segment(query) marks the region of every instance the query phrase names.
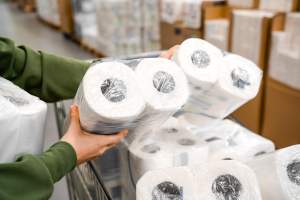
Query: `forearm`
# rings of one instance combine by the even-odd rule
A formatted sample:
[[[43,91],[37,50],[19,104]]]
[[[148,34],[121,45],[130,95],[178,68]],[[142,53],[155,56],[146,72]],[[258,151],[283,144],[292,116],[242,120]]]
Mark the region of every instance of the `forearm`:
[[[54,145],[46,152],[39,156],[27,155],[19,158],[16,162],[12,163],[4,164],[0,164],[0,199],[12,199],[10,200],[19,199],[29,200],[38,199],[47,199],[51,196],[53,189],[53,184],[59,180],[67,173],[73,169],[76,163],[76,156],[75,152],[71,146],[67,143],[63,142],[59,142]]]
[[[10,80],[25,90],[34,95],[40,97],[43,101],[52,102],[64,99],[73,98],[75,95],[80,82],[90,63],[74,59],[60,57],[42,52],[38,51],[38,52],[24,46],[16,47],[12,41],[4,38],[0,38],[0,76]]]

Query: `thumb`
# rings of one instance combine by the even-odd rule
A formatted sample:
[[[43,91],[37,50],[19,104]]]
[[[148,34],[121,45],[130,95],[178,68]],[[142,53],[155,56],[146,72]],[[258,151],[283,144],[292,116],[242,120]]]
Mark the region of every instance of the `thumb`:
[[[76,105],[72,105],[70,108],[70,124],[69,128],[81,129],[80,124],[79,115],[79,111],[77,106]]]

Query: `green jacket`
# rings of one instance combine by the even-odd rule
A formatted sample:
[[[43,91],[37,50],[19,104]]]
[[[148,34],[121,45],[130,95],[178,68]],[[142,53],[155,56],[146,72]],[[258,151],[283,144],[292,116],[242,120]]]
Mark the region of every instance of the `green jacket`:
[[[88,67],[89,63],[73,59],[59,57],[42,52],[37,52],[25,46],[16,47],[13,41],[0,37],[0,76],[1,76],[11,81],[25,90],[47,102],[51,102],[74,97],[79,84],[84,74]],[[58,142],[51,147],[44,153],[40,155],[26,155],[19,158],[14,163],[0,164],[0,200],[25,200],[48,199],[52,193],[54,184],[75,167],[77,158],[74,150],[71,145],[65,142]]]

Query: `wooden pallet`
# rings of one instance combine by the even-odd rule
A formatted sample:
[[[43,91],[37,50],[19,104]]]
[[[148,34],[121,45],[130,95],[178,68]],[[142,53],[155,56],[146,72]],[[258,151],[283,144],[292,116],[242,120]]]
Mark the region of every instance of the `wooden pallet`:
[[[88,52],[92,54],[97,58],[101,58],[106,56],[98,50],[92,47],[81,39],[76,36],[73,34],[64,33],[64,36],[65,38],[70,40],[74,42],[78,45],[83,49]]]
[[[37,17],[39,21],[49,27],[50,27],[55,30],[61,31],[61,29],[60,25],[55,24],[52,22],[46,20],[41,17],[37,14]]]

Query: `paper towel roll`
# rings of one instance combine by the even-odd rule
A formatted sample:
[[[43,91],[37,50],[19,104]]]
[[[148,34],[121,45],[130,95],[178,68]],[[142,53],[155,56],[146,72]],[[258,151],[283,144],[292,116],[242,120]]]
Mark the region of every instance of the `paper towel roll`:
[[[273,142],[254,133],[241,126],[230,120],[224,120],[222,125],[219,130],[212,131],[211,133],[205,135],[211,135],[211,138],[215,137],[221,140],[226,142],[226,145],[221,146],[218,148],[214,145],[214,151],[209,155],[209,160],[236,160],[246,162],[257,157],[258,156],[272,152],[275,150],[275,146]],[[216,142],[222,142],[217,140],[216,140]]]
[[[189,113],[187,113],[188,121],[199,126],[205,127],[204,125],[206,122],[209,126],[215,119],[223,119],[245,103],[252,99],[257,95],[262,77],[262,71],[254,64],[248,60],[236,55],[229,54],[222,58],[214,58],[219,61],[220,65],[215,73],[220,73],[215,82],[207,90],[196,93],[191,88],[191,96],[188,102],[183,109]],[[195,114],[202,115],[198,120]],[[201,84],[199,84],[200,88]]]
[[[259,181],[262,193],[263,199],[282,200],[295,200],[299,199],[300,193],[300,145],[294,145],[277,151],[273,153],[260,156],[248,163],[249,166],[254,170]]]
[[[220,50],[207,42],[200,39],[192,38],[184,41],[180,46],[176,52],[173,59],[183,70],[186,74],[188,78],[190,84],[192,84],[191,90],[191,94],[197,94],[210,88],[217,80],[219,76],[219,68],[221,65],[218,60],[223,57]]]
[[[213,200],[262,200],[261,195],[258,183],[254,172],[247,166],[236,161],[219,161],[215,162],[211,162],[203,165],[193,167],[192,170],[196,178],[198,199]]]
[[[142,126],[137,127],[135,131],[137,133],[142,132],[146,132],[153,129],[158,127],[164,122],[185,104],[189,96],[189,92],[188,88],[187,79],[182,71],[174,62],[167,59],[161,58],[148,58],[141,61],[136,68],[135,71],[139,85],[138,86],[141,92],[142,97],[145,99],[146,105],[145,115],[141,118],[144,122]]]
[[[129,147],[130,154],[131,172],[133,175],[134,183],[146,172],[150,170],[158,169],[162,168],[180,166],[188,166],[203,163],[207,161],[208,155],[208,147],[205,142],[204,142],[182,127],[178,125],[167,126],[165,125],[148,136],[147,140],[139,143],[134,143]]]
[[[90,68],[85,75],[77,92],[75,102],[79,107],[81,124],[84,129],[91,132],[105,134],[109,134],[117,132],[125,128],[131,128],[137,126],[134,122],[143,112],[145,108],[145,103],[143,98],[140,94],[134,72],[130,68],[123,64],[115,61],[116,62],[109,62],[97,63],[90,67]]]
[[[196,186],[194,177],[189,168],[181,167],[176,168],[171,168],[160,170],[150,171],[143,176],[139,181],[137,185],[136,200],[165,200],[169,199],[176,200],[194,200],[198,199],[199,193]]]
[[[5,78],[0,78],[0,95],[2,100],[1,107],[1,116],[0,118],[1,128],[0,132],[5,142],[1,147],[2,148],[0,158],[0,162],[10,162],[15,161],[16,158],[24,154],[34,154],[36,155],[42,153],[44,141],[44,129],[46,117],[47,109],[47,105],[36,97],[33,96],[23,90],[9,81],[4,79]],[[10,142],[14,142],[16,144],[10,147]],[[6,135],[9,139],[5,140]],[[9,123],[13,121],[15,123]]]

